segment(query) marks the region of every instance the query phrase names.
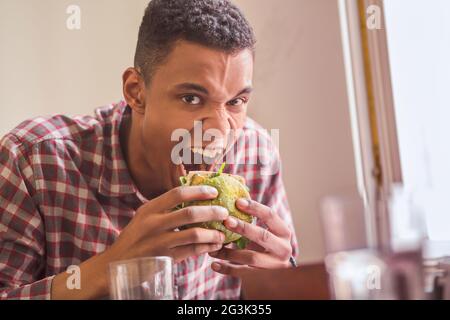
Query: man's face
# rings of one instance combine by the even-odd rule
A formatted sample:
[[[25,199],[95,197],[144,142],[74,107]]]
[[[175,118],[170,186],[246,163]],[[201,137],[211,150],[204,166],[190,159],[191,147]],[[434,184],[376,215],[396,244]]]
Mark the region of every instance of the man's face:
[[[159,170],[161,188],[168,190],[178,185],[180,176],[191,170],[208,170],[211,166],[201,165],[177,165],[173,163],[171,156],[172,150],[179,141],[171,141],[172,133],[177,129],[185,129],[191,133],[193,152],[202,153],[202,149],[209,145],[209,151],[223,152],[223,148],[228,144],[230,130],[243,129],[252,86],[253,68],[253,53],[249,50],[243,50],[233,55],[185,41],[178,41],[166,60],[155,72],[145,92],[145,111],[140,122],[144,156],[148,165]],[[194,145],[194,121],[201,121],[203,133],[211,129],[216,129],[213,142],[200,140],[200,145]],[[215,154],[206,154],[211,157]]]

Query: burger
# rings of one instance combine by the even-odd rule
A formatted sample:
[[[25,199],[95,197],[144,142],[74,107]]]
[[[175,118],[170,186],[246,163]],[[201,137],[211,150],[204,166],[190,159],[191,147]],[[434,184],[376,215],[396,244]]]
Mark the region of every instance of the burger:
[[[238,210],[235,204],[236,200],[242,198],[250,199],[249,190],[245,183],[245,179],[241,176],[223,173],[224,163],[218,172],[200,171],[191,171],[185,176],[179,178],[182,186],[192,186],[205,185],[213,187],[217,189],[218,195],[215,199],[194,201],[183,203],[181,207],[196,206],[221,206],[227,209],[230,215],[240,220],[250,223],[254,222],[253,216]],[[223,221],[210,221],[197,224],[193,224],[185,227],[199,227],[218,230],[225,234],[225,239],[224,244],[235,243],[239,249],[245,248],[248,242],[246,238],[229,230],[224,226]]]

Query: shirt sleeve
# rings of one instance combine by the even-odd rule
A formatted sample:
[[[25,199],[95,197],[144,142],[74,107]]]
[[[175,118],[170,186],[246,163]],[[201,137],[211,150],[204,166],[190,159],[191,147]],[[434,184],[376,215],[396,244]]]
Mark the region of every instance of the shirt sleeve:
[[[33,173],[32,168],[22,153],[21,145],[15,136],[8,134],[0,142],[0,299],[50,299],[51,287],[53,276],[45,277],[45,239],[44,224],[32,198],[34,187],[31,182]]]

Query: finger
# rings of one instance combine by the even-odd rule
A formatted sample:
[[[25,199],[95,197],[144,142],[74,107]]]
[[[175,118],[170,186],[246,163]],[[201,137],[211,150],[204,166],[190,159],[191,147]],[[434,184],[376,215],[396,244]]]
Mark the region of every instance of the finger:
[[[165,240],[169,248],[194,244],[222,244],[225,240],[225,235],[221,232],[216,230],[212,230],[203,228],[190,228],[190,229],[179,231],[175,231],[170,233]]]
[[[210,253],[210,256],[236,264],[245,265],[251,266],[259,268],[273,269],[278,268],[283,268],[287,267],[288,263],[277,258],[273,257],[266,253],[262,253],[249,250],[239,250],[223,248],[221,250]]]
[[[244,266],[234,265],[228,263],[220,262],[213,262],[211,266],[212,270],[219,273],[236,277],[240,277],[251,272],[253,268],[248,266]]]
[[[247,245],[246,249],[255,251],[260,252],[266,252],[265,248],[262,247],[256,243],[252,242],[251,242]]]
[[[268,230],[256,225],[253,225],[244,221],[235,218],[230,215],[224,222],[225,227],[231,231],[239,234],[245,237],[259,245],[264,248],[268,251],[282,259],[288,259],[292,252],[292,248],[289,242],[283,239],[276,236]]]
[[[191,244],[193,245],[188,245],[176,247],[172,249],[170,249],[171,255],[174,258],[175,262],[179,262],[188,258],[189,257],[194,256],[198,256],[207,253],[216,251],[221,249],[222,248],[222,244]]]
[[[216,198],[218,194],[218,190],[213,187],[207,186],[183,186],[172,189],[151,201],[147,205],[152,205],[152,210],[156,212],[163,212],[172,210],[173,208],[182,203],[197,200],[207,200]]]
[[[165,230],[172,230],[179,227],[191,224],[204,222],[211,221],[223,221],[228,217],[229,213],[227,209],[223,207],[219,206],[191,206],[170,213],[164,214],[163,222]]]
[[[291,233],[289,228],[287,225],[274,210],[269,207],[255,201],[248,199],[238,199],[236,202],[236,206],[241,210],[249,214],[258,218],[267,225],[270,231],[277,235],[281,237],[288,237]]]

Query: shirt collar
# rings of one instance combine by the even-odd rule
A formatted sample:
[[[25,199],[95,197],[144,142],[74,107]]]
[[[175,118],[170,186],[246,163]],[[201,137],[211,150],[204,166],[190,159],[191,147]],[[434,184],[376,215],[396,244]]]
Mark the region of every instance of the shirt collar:
[[[123,119],[131,116],[131,110],[124,100],[119,103],[97,112],[104,122],[103,133],[104,139],[102,157],[102,163],[98,189],[100,194],[110,197],[118,197],[131,194],[135,194],[140,198],[145,199],[139,192],[131,177],[121,148],[120,139],[120,126]]]

